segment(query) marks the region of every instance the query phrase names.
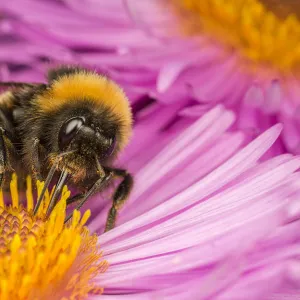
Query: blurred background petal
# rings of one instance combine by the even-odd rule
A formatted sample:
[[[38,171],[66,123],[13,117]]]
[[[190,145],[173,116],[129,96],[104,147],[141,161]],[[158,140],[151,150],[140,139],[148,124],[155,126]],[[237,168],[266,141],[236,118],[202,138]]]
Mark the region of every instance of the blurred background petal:
[[[204,108],[194,115],[200,115],[220,101],[237,112],[236,126],[251,133],[253,137],[277,122],[284,123],[283,135],[278,144],[278,151],[299,153],[299,85],[298,72],[299,58],[300,8],[296,1],[264,0],[204,0],[200,2],[196,0],[183,1],[173,0],[164,1],[156,0],[116,0],[112,1],[74,0],[57,1],[43,0],[14,0],[0,3],[1,18],[0,31],[0,74],[2,80],[43,80],[42,75],[49,65],[62,62],[84,64],[108,74],[123,86],[132,100],[136,101],[145,96],[154,98],[164,104],[182,102],[188,107],[198,104]]]

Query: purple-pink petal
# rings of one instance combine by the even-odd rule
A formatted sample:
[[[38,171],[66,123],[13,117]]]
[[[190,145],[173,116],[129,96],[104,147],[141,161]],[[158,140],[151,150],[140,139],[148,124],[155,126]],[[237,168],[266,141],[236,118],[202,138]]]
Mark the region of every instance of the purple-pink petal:
[[[130,204],[124,207],[117,228],[100,236],[99,241],[107,259],[111,263],[109,270],[98,279],[106,288],[106,294],[132,293],[140,299],[163,298],[188,299],[192,295],[197,299],[205,299],[210,296],[216,299],[234,299],[233,294],[239,299],[254,299],[269,295],[277,290],[281,285],[285,285],[290,273],[290,261],[298,257],[300,249],[298,243],[300,237],[298,232],[300,211],[297,201],[299,196],[300,176],[296,171],[300,168],[300,159],[289,154],[279,156],[259,163],[259,158],[271,147],[281,131],[281,125],[275,126],[241,149],[244,136],[233,132],[226,133],[232,121],[225,125],[230,115],[223,107],[217,107],[185,129],[143,167],[143,172],[136,172],[136,179],[141,184],[133,191],[134,206]],[[185,151],[185,145],[192,142],[203,141],[203,148],[196,148],[186,155],[193,158],[193,153],[200,153],[206,162],[211,150],[214,154],[216,147],[205,145],[204,140],[210,136],[215,138],[212,142],[217,144],[222,143],[232,148],[236,142],[235,150],[206,172],[199,166],[199,178],[189,182],[189,174],[194,174],[195,170],[186,168],[178,173],[178,169],[172,160]],[[157,187],[157,182],[152,179],[157,171],[163,176],[169,178],[162,186],[163,194]],[[182,185],[181,190],[173,193],[169,192],[176,183],[176,176],[181,178]],[[96,217],[89,226],[94,230],[102,227]],[[215,132],[210,129],[219,124],[225,124]],[[154,200],[156,204],[148,206]],[[165,164],[170,166],[163,170]],[[143,211],[143,206],[149,207]],[[163,201],[157,200],[161,196]],[[181,172],[186,174],[181,177]]]

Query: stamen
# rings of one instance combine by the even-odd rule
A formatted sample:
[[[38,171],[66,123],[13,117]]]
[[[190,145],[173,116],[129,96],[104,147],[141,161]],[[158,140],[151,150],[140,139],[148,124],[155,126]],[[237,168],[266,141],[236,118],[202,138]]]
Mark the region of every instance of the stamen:
[[[17,185],[17,178],[15,172],[12,176],[12,181],[11,179],[10,187],[12,202],[12,206],[18,208],[19,204],[18,192]]]
[[[97,236],[89,234],[88,228],[84,227],[90,215],[90,211],[86,211],[82,217],[79,211],[75,210],[71,222],[64,224],[66,213],[66,201],[70,193],[65,185],[62,191],[62,195],[49,217],[45,216],[50,200],[50,195],[47,189],[35,216],[32,211],[33,207],[32,182],[30,177],[27,178],[27,209],[19,198],[16,175],[14,174],[10,185],[11,191],[12,205],[6,205],[0,190],[0,299],[72,299],[83,299],[89,293],[101,293],[103,289],[94,285],[93,278],[98,274],[104,272],[108,266],[107,262],[101,259],[101,252],[97,243]],[[45,183],[37,182],[37,194],[41,195]]]
[[[32,187],[32,180],[30,176],[27,176],[26,181],[26,185],[27,187],[26,192],[27,206],[27,210],[30,211],[33,209],[33,204],[34,200],[33,202]]]
[[[291,13],[285,18],[278,17],[272,10],[272,5],[267,7],[263,4],[272,2],[268,0],[254,0],[172,0],[176,11],[183,26],[184,34],[195,35],[199,34],[221,41],[223,45],[229,49],[229,55],[233,51],[250,60],[255,63],[249,65],[246,61],[244,66],[253,71],[257,71],[258,63],[262,63],[264,68],[273,68],[287,75],[291,72],[298,73],[300,65],[300,43],[299,39],[300,29],[300,23],[295,14]],[[285,3],[284,6],[290,6]],[[296,7],[300,8],[300,4]]]

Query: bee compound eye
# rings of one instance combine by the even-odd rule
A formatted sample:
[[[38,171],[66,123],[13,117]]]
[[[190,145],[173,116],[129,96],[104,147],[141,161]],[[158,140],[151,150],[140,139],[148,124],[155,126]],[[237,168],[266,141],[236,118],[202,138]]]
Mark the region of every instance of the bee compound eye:
[[[66,150],[66,149],[76,135],[79,130],[83,125],[85,121],[83,117],[75,117],[66,121],[62,126],[60,130],[59,135],[58,142],[60,150]]]

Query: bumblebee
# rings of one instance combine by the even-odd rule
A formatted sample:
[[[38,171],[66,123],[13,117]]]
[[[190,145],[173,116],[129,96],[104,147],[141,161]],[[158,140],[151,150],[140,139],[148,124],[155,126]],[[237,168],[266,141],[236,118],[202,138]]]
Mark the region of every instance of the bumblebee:
[[[105,230],[109,230],[114,227],[117,213],[127,198],[133,186],[133,178],[126,170],[113,167],[113,163],[119,153],[127,143],[132,130],[132,119],[131,110],[128,99],[118,85],[106,77],[82,68],[64,66],[48,71],[48,84],[37,84],[10,82],[0,83],[0,86],[9,88],[4,93],[0,94],[0,183],[1,187],[6,174],[12,170],[21,170],[39,180],[45,180],[45,185],[34,209],[36,214],[45,192],[53,178],[54,174],[59,175],[57,183],[47,211],[48,216],[53,209],[64,184],[68,181],[78,189],[78,193],[69,199],[67,204],[76,203],[76,208],[80,209],[90,196],[104,189],[113,178],[120,176],[121,180],[112,197],[112,205],[108,215]],[[65,220],[70,219],[71,213]]]

